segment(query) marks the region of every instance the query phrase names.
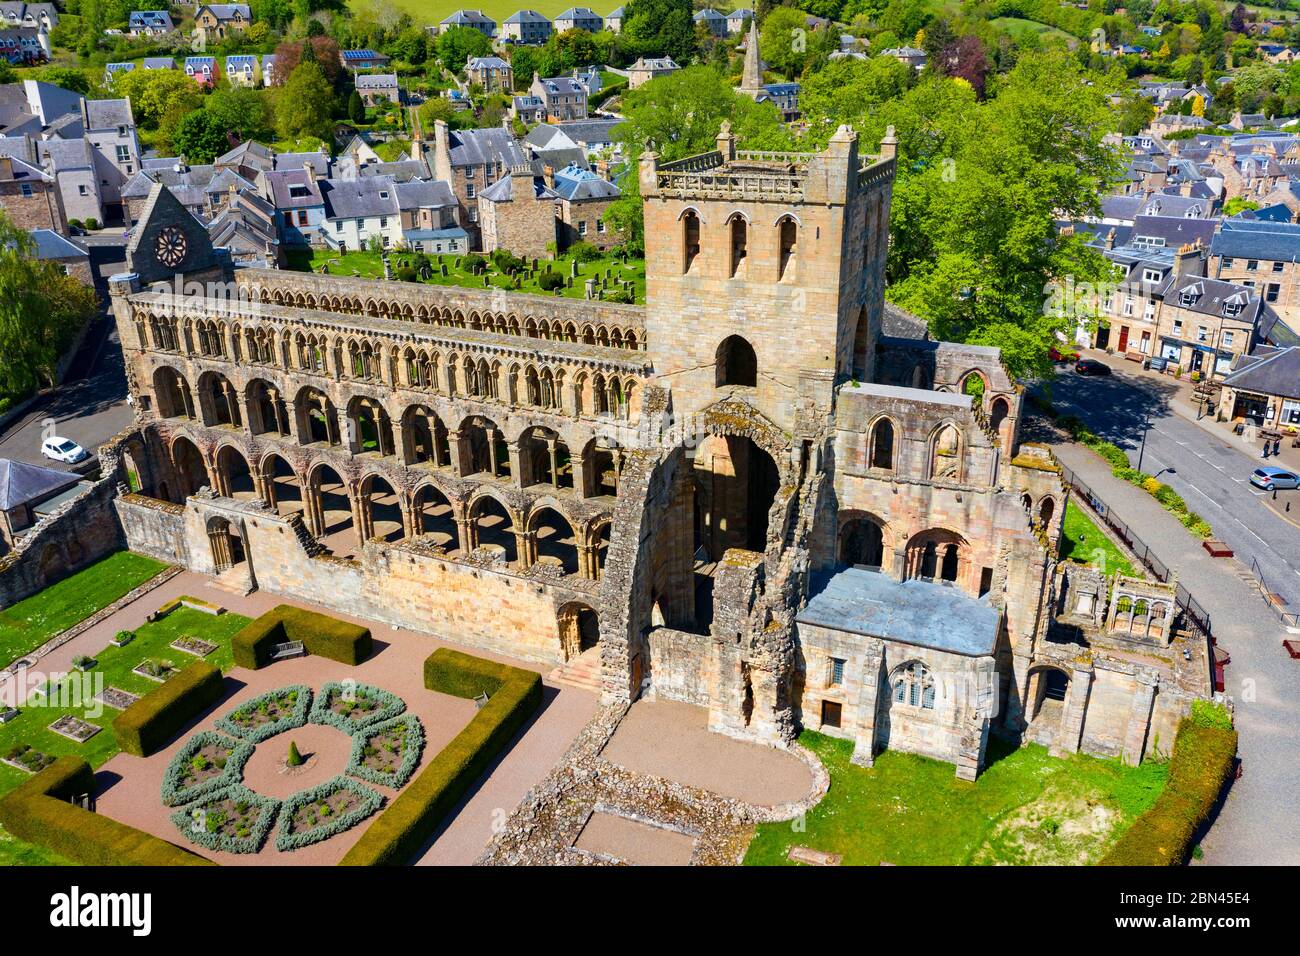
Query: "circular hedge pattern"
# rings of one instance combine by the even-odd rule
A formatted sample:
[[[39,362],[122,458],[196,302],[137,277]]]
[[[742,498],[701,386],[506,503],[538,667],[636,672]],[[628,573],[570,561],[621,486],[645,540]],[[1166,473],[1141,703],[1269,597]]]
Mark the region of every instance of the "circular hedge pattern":
[[[424,745],[423,725],[415,715],[405,713],[405,701],[382,688],[350,681],[325,683],[316,694],[306,685],[291,685],[269,691],[243,703],[215,721],[219,731],[200,731],[187,740],[166,768],[162,786],[163,804],[178,808],[170,819],[188,840],[209,849],[235,853],[257,853],[278,820],[276,847],[286,852],[329,839],[368,818],[382,806],[386,798],[358,780],[396,789],[405,785],[418,765]],[[332,779],[279,800],[257,794],[243,785],[243,769],[259,743],[308,723],[330,726],[350,736],[353,744],[345,771]]]

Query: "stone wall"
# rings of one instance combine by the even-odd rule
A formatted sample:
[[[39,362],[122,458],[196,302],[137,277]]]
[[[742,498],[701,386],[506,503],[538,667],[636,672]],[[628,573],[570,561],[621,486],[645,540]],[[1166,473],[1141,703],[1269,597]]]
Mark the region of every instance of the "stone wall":
[[[189,563],[185,539],[184,506],[136,494],[122,495],[114,501],[117,517],[122,527],[128,549],[147,555],[172,564],[185,565]]]

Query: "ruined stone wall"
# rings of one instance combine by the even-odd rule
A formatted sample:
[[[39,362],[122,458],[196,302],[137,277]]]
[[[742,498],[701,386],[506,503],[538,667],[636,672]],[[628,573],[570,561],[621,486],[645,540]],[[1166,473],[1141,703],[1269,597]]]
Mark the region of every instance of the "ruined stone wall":
[[[150,556],[169,563],[186,566],[190,563],[185,534],[184,506],[141,495],[132,494],[118,497],[114,501],[117,517],[122,527],[127,547],[132,551]]]

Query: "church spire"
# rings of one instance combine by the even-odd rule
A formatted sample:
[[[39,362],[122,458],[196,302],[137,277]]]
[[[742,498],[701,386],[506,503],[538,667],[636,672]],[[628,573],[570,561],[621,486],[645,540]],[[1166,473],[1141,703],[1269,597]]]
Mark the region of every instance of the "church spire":
[[[759,90],[763,88],[761,62],[759,55],[759,31],[756,17],[751,17],[749,34],[746,44],[744,65],[740,89],[747,92]]]

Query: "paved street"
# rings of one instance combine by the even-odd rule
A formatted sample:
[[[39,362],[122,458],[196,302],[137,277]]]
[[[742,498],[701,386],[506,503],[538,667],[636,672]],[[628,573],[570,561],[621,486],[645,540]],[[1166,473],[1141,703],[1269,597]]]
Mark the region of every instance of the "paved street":
[[[1226,691],[1235,699],[1243,777],[1232,785],[1225,806],[1202,844],[1205,864],[1244,865],[1300,863],[1300,821],[1295,814],[1295,794],[1300,791],[1300,662],[1289,659],[1280,643],[1287,633],[1254,589],[1234,575],[1232,563],[1210,557],[1177,520],[1140,489],[1112,477],[1109,465],[1088,449],[1060,438],[1053,443],[1056,455],[1103,498],[1118,518],[1137,530],[1151,551],[1172,570],[1209,614],[1217,641],[1233,658],[1226,675]],[[1288,577],[1300,563],[1299,531],[1267,508],[1237,480],[1255,466],[1252,458],[1176,414],[1172,388],[1122,372],[1108,378],[1082,380],[1067,371],[1053,388],[1058,403],[1122,446],[1130,447],[1135,462],[1144,410],[1153,420],[1142,468],[1150,473],[1172,466],[1178,474],[1163,474],[1239,553],[1286,563]],[[1288,593],[1300,589],[1288,581]]]
[[[1084,420],[1095,432],[1127,450],[1131,462],[1137,466],[1145,415],[1151,418],[1140,468],[1180,492],[1192,510],[1202,515],[1249,569],[1256,560],[1269,589],[1285,597],[1293,611],[1300,611],[1300,529],[1267,505],[1267,494],[1249,484],[1249,473],[1262,462],[1245,442],[1222,437],[1184,416],[1196,413],[1180,398],[1173,380],[1123,369],[1132,363],[1110,361],[1116,372],[1109,377],[1086,377],[1064,371],[1052,388],[1057,407]],[[1278,491],[1278,502],[1290,502],[1295,521],[1300,522],[1300,490]]]

